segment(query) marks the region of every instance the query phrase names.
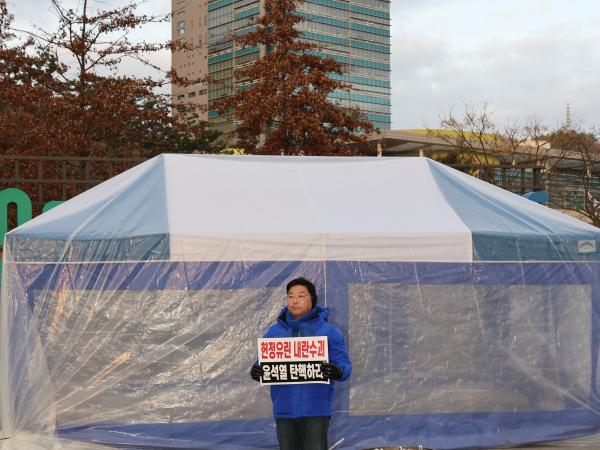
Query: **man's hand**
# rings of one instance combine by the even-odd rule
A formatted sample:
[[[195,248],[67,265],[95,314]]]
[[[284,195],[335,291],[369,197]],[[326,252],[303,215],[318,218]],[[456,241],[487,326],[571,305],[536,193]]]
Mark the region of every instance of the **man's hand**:
[[[329,379],[338,380],[343,377],[343,371],[339,367],[334,364],[325,362],[321,364],[321,370],[326,380]]]
[[[260,381],[260,378],[263,374],[263,370],[260,365],[256,364],[254,364],[251,369],[250,372],[251,378],[256,381]]]

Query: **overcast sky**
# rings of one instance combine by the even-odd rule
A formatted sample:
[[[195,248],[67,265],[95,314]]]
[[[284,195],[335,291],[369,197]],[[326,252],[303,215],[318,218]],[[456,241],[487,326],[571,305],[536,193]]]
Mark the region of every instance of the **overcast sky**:
[[[571,104],[572,117],[585,127],[600,126],[600,0],[392,0],[392,93],[393,129],[436,127],[440,117],[453,108],[460,113],[464,104],[477,105],[487,102],[493,110],[496,121],[500,124],[510,121],[524,121],[535,115],[551,126],[563,122],[567,103]],[[49,26],[52,22],[47,0],[8,0],[17,26],[31,28],[33,24]],[[158,13],[169,12],[170,0],[147,0],[143,10]],[[166,24],[144,31],[152,39],[169,38],[170,27]],[[159,55],[159,60],[166,68],[169,64],[169,54]],[[124,3],[117,0],[102,0],[107,7]],[[65,4],[77,6],[78,0],[65,0]]]

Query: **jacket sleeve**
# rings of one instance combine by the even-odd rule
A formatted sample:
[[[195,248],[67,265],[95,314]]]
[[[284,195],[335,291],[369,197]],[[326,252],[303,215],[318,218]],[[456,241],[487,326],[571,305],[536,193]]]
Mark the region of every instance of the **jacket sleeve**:
[[[329,361],[342,369],[343,375],[339,381],[345,381],[350,377],[352,370],[352,364],[349,357],[347,349],[345,345],[344,339],[340,331],[336,328],[332,326],[332,331],[328,336],[328,341]]]
[[[279,335],[278,337],[277,327],[278,329],[277,324],[272,324],[266,331],[262,337],[265,338],[269,338],[280,337]]]

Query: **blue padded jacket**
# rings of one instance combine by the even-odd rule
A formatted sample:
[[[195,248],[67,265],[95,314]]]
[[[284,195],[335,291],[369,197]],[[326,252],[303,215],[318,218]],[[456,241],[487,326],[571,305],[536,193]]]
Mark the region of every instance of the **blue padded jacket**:
[[[333,399],[336,381],[331,379],[330,384],[310,384],[276,385],[271,386],[271,397],[273,405],[273,413],[275,418],[295,418],[315,416],[331,416]],[[352,366],[341,332],[334,326],[328,322],[329,310],[317,305],[305,316],[299,320],[298,332],[296,335],[286,321],[287,307],[282,309],[276,323],[271,326],[264,335],[265,338],[271,338],[305,336],[328,336],[329,361],[342,369],[343,373],[342,381],[347,380],[351,374]]]

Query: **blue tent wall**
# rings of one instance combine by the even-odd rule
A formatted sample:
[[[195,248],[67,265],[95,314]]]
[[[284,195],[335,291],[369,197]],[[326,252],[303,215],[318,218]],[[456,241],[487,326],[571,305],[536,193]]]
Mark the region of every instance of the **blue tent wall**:
[[[339,385],[330,435],[332,442],[345,438],[340,448],[361,448],[386,445],[421,445],[441,449],[496,446],[572,438],[600,431],[600,400],[597,384],[597,373],[600,314],[600,264],[569,262],[521,263],[492,263],[478,262],[470,264],[444,263],[333,262],[184,262],[112,263],[55,265],[21,264],[18,268],[20,277],[26,285],[30,303],[34,301],[34,292],[52,287],[63,271],[70,271],[71,289],[144,290],[152,286],[155,290],[183,289],[192,290],[215,289],[236,289],[267,286],[280,289],[291,277],[303,275],[315,280],[323,302],[333,311],[332,320],[348,338],[349,315],[348,286],[392,284],[405,285],[527,285],[589,285],[592,293],[592,355],[581,355],[591,360],[592,374],[589,398],[578,398],[568,408],[553,411],[497,412],[477,411],[447,414],[433,410],[422,414],[358,415],[352,413],[349,401],[353,381]],[[187,446],[191,448],[268,448],[276,443],[272,419],[253,420],[156,423],[92,423],[74,426],[58,422],[59,433],[65,437],[121,445],[142,445],[159,448]],[[260,304],[246,314],[263,314]],[[248,382],[246,366],[241,371],[241,382]],[[264,390],[263,395],[268,396],[266,389],[251,384],[251,389]],[[493,312],[498,305],[484,305]],[[285,302],[282,291],[281,304]]]

